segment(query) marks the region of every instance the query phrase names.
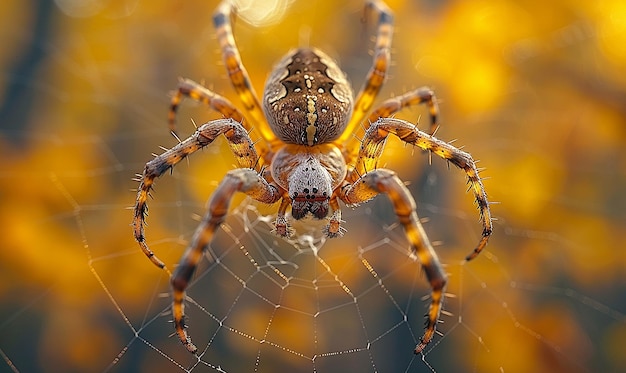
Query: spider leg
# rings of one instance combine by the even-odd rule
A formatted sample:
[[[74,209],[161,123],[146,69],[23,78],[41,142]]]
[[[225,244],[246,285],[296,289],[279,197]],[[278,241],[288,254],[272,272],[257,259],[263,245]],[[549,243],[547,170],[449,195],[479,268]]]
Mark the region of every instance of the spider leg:
[[[375,10],[378,15],[376,39],[374,50],[372,67],[368,73],[364,84],[357,96],[354,107],[352,116],[346,128],[336,143],[341,144],[358,140],[353,139],[353,134],[363,120],[370,109],[384,81],[390,62],[390,52],[393,30],[393,12],[380,0],[370,0],[366,3],[364,20],[367,20],[370,12]],[[348,150],[357,146],[348,146]]]
[[[281,237],[285,237],[287,238],[292,236],[295,230],[290,226],[286,217],[286,212],[287,208],[291,205],[291,200],[287,194],[282,196],[281,203],[279,207],[276,220],[274,223],[274,228],[272,232]]]
[[[235,90],[242,102],[255,128],[259,130],[262,137],[269,146],[278,142],[275,136],[266,120],[257,96],[251,83],[247,72],[243,64],[237,47],[234,39],[231,22],[231,18],[236,9],[232,2],[228,0],[224,0],[218,6],[213,16],[213,21],[222,54],[223,60],[226,67],[229,78]]]
[[[190,79],[186,79],[180,78],[178,84],[177,88],[172,97],[170,108],[168,115],[168,121],[169,127],[172,132],[176,133],[176,112],[183,97],[188,97],[194,100],[202,103],[208,106],[212,109],[220,113],[226,118],[231,118],[239,122],[243,122],[243,116],[239,111],[229,100],[222,96],[217,94],[198,83]],[[249,131],[251,130],[244,124]]]
[[[410,192],[394,172],[386,169],[376,169],[364,175],[352,184],[348,184],[342,188],[341,199],[347,204],[353,206],[369,200],[379,194],[385,194],[389,197],[399,221],[403,225],[406,236],[411,246],[412,251],[416,254],[420,261],[431,287],[431,301],[426,318],[426,328],[424,333],[415,349],[416,354],[420,353],[433,338],[442,308],[447,277],[431,244],[419,220],[416,210],[416,203]]]
[[[182,257],[171,278],[172,294],[172,308],[174,324],[177,335],[185,347],[192,353],[196,353],[197,349],[186,331],[184,309],[185,291],[199,262],[203,256],[205,250],[211,243],[216,229],[222,224],[228,211],[231,200],[235,192],[243,192],[258,201],[270,204],[279,200],[281,196],[278,186],[268,183],[259,173],[251,169],[241,168],[230,171],[224,178],[212,196],[208,204],[207,212],[196,230],[191,242]]]
[[[427,87],[422,87],[408,92],[399,96],[393,97],[385,101],[380,105],[370,114],[368,124],[376,121],[380,118],[384,118],[389,117],[403,108],[420,104],[425,104],[428,106],[430,119],[430,127],[429,134],[433,135],[438,125],[437,120],[439,110],[436,97],[433,91]]]
[[[346,229],[341,226],[342,221],[342,216],[338,201],[337,195],[333,195],[330,200],[329,203],[333,211],[333,213],[329,219],[329,223],[323,228],[323,232],[327,237],[331,238],[340,237],[344,235]]]
[[[429,133],[433,135],[438,126],[437,119],[439,112],[436,98],[433,91],[427,87],[422,87],[406,93],[402,95],[389,98],[376,108],[372,112],[369,117],[360,128],[355,131],[355,137],[359,138],[363,138],[363,131],[366,131],[370,124],[375,122],[381,118],[387,118],[406,107],[417,105],[422,103],[428,105],[430,120],[430,128]],[[358,147],[353,145],[346,153],[347,163],[351,163],[357,155]]]
[[[479,175],[479,171],[471,155],[435,137],[421,131],[413,124],[399,119],[391,118],[381,118],[368,128],[362,141],[355,168],[347,180],[355,180],[359,174],[367,173],[367,170],[376,168],[376,164],[383,150],[388,134],[392,133],[403,141],[435,154],[465,171],[479,211],[483,229],[480,241],[471,253],[466,256],[466,261],[475,258],[486,246],[493,229],[491,214],[486,192]]]
[[[144,225],[147,212],[147,200],[156,178],[160,176],[188,156],[213,142],[216,137],[222,134],[226,137],[240,167],[245,168],[253,168],[258,160],[258,156],[251,139],[243,126],[238,122],[232,119],[221,119],[208,122],[197,129],[195,133],[191,136],[147,163],[142,174],[138,179],[140,183],[137,194],[134,210],[133,229],[135,238],[145,255],[159,268],[165,268],[165,264],[157,258],[147,244],[144,233]]]

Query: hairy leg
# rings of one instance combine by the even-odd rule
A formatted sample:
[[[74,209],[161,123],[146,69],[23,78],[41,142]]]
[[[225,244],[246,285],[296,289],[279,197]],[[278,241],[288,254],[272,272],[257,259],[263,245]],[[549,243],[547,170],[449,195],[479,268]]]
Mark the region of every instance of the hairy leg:
[[[195,133],[191,136],[147,163],[142,174],[136,176],[139,183],[134,210],[133,229],[135,238],[145,255],[159,268],[165,268],[165,264],[157,258],[147,244],[144,233],[145,218],[147,213],[147,200],[156,178],[172,168],[182,160],[200,149],[212,143],[216,137],[223,134],[227,139],[240,167],[245,168],[254,168],[258,160],[258,156],[252,142],[246,130],[240,123],[230,119],[221,119],[206,123],[197,129]]]
[[[427,87],[422,87],[397,96],[393,97],[385,101],[372,112],[369,117],[369,123],[374,123],[379,119],[389,117],[404,108],[420,104],[424,104],[427,105],[429,110],[430,124],[429,134],[433,135],[438,125],[437,120],[439,112],[437,101],[433,91]]]
[[[174,324],[177,336],[190,353],[197,353],[197,348],[192,342],[186,331],[184,309],[185,291],[206,249],[212,241],[216,230],[224,220],[229,208],[230,203],[235,192],[242,192],[259,201],[270,204],[279,200],[281,196],[279,189],[276,185],[270,184],[257,172],[251,169],[236,169],[228,173],[222,181],[209,201],[207,212],[196,230],[191,242],[182,257],[171,278],[172,296],[172,308]]]
[[[235,106],[226,98],[206,88],[193,80],[180,78],[176,91],[172,97],[170,109],[168,116],[168,122],[171,132],[176,133],[176,113],[183,97],[188,97],[194,100],[202,103],[206,105],[210,108],[220,113],[226,118],[231,118],[239,123],[243,122],[243,116]],[[243,123],[244,127],[249,131],[251,130],[247,124]]]
[[[393,118],[381,118],[370,126],[367,131],[361,145],[355,168],[350,176],[348,174],[348,181],[355,181],[358,176],[376,168],[378,160],[383,151],[387,136],[392,133],[405,142],[431,152],[451,163],[464,171],[468,178],[468,182],[473,193],[478,207],[483,228],[481,239],[472,252],[466,257],[468,261],[476,257],[486,246],[493,229],[490,209],[486,193],[475,162],[470,154],[459,149],[447,143],[419,130],[416,126],[409,122]]]
[[[226,0],[220,3],[213,16],[213,21],[222,54],[223,61],[226,67],[229,78],[236,92],[244,105],[245,111],[249,116],[253,127],[259,131],[264,141],[270,146],[276,143],[277,139],[266,120],[258,98],[250,81],[249,76],[243,64],[237,47],[234,39],[232,27],[232,17],[236,12],[232,1]]]
[[[353,143],[359,140],[353,139],[353,134],[359,127],[365,118],[379,92],[384,81],[390,64],[390,52],[393,33],[393,16],[392,12],[385,3],[379,0],[371,0],[366,3],[364,21],[367,21],[372,11],[375,11],[378,16],[376,38],[372,66],[366,77],[366,81],[360,91],[357,95],[353,111],[352,117],[343,133],[335,143],[340,144],[347,144],[346,149],[354,149],[359,147]]]
[[[399,178],[392,171],[384,169],[376,169],[364,175],[353,183],[343,187],[341,198],[347,205],[355,205],[367,201],[379,194],[384,194],[388,196],[393,206],[395,213],[403,227],[411,248],[420,261],[431,287],[431,301],[426,318],[426,328],[424,333],[415,349],[415,354],[420,353],[433,338],[442,308],[447,277],[431,244],[419,220],[416,210],[416,204],[409,191]]]

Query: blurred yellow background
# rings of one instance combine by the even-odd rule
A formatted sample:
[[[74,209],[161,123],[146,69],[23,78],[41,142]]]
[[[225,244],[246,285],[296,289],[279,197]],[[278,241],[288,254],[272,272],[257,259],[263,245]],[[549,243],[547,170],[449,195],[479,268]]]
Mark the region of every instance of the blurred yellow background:
[[[131,237],[132,178],[161,146],[172,147],[177,141],[167,132],[168,95],[180,75],[197,80],[240,105],[225,75],[210,18],[217,1],[52,0],[0,2],[0,371],[253,371],[259,355],[260,372],[288,367],[290,371],[626,372],[626,3],[622,1],[386,1],[396,14],[392,69],[378,101],[423,85],[433,86],[441,102],[441,127],[437,134],[480,160],[497,227],[486,252],[469,264],[458,264],[479,238],[478,214],[466,192],[462,172],[391,140],[383,163],[408,181],[419,205],[419,214],[430,219],[425,226],[451,276],[448,307],[452,314],[440,328],[445,337],[438,337],[423,359],[411,356],[414,340],[420,336],[423,309],[414,307],[406,312],[411,321],[397,329],[407,335],[395,339],[395,328],[383,319],[394,312],[394,307],[385,295],[370,305],[365,290],[358,310],[346,311],[346,320],[362,318],[354,329],[342,329],[343,318],[265,317],[266,307],[258,298],[247,301],[228,298],[232,292],[215,285],[220,280],[217,270],[204,277],[209,287],[194,286],[193,299],[222,307],[239,331],[273,327],[274,339],[284,341],[282,348],[268,351],[232,332],[209,346],[201,361],[189,356],[173,337],[167,315],[167,277],[147,261]],[[250,1],[243,5],[234,29],[242,57],[259,95],[273,65],[287,50],[301,45],[317,46],[337,58],[357,90],[371,64],[372,27],[363,27],[361,1]],[[203,214],[204,202],[234,161],[220,141],[158,180],[147,229],[148,244],[172,269],[197,223],[192,216]],[[320,254],[344,282],[374,281],[361,264],[356,248],[406,246],[398,229],[383,230],[394,218],[383,198],[360,211],[344,212],[348,234],[324,247]],[[419,298],[429,293],[423,276],[415,276],[417,265],[398,270],[408,256],[373,250],[367,260],[386,280],[395,300],[410,297],[397,289],[412,290],[411,298],[399,308],[424,304]],[[354,347],[378,335],[391,335],[380,339],[369,352],[350,352],[316,360],[294,358],[293,350],[311,357],[314,351],[340,351],[333,343],[355,340]],[[192,119],[199,124],[219,116],[189,101],[181,107],[178,125],[183,136],[193,132]],[[234,219],[224,242],[267,248],[271,235],[252,236]],[[210,337],[204,325],[216,322],[201,312],[192,318],[191,335],[206,346]],[[310,285],[297,294],[282,294],[300,307],[322,293],[312,292]],[[378,312],[367,307],[384,300],[392,311],[381,311],[381,327],[368,324]],[[406,110],[397,116],[414,122],[426,109]],[[250,261],[234,248],[233,260]],[[375,244],[381,237],[393,237],[390,243]],[[229,307],[246,305],[244,311],[228,311]]]

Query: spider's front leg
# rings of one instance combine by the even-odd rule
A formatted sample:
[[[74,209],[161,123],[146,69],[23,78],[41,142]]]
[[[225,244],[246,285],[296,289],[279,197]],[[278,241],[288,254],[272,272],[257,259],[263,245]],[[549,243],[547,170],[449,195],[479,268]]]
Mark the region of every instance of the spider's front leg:
[[[416,126],[409,122],[393,118],[381,118],[376,122],[371,124],[366,133],[361,145],[355,168],[349,180],[355,179],[354,175],[365,174],[368,170],[375,169],[379,158],[383,151],[387,136],[391,133],[397,136],[403,141],[435,154],[465,171],[478,208],[483,228],[482,235],[477,245],[471,253],[466,256],[466,261],[475,258],[486,246],[493,229],[490,209],[486,193],[475,162],[470,154],[459,149],[447,143],[419,130]]]
[[[280,237],[289,238],[294,234],[295,230],[290,226],[288,221],[286,217],[286,213],[287,209],[291,204],[291,200],[286,193],[282,198],[277,214],[277,217],[274,223],[274,227],[271,232]]]
[[[133,229],[135,238],[145,255],[159,268],[165,268],[165,264],[157,258],[147,244],[144,233],[144,225],[147,212],[147,200],[153,187],[154,180],[173,167],[188,156],[213,142],[216,137],[222,134],[226,137],[240,167],[245,168],[253,168],[258,160],[258,155],[246,130],[240,123],[230,119],[221,119],[219,120],[211,121],[203,125],[191,136],[147,163],[142,174],[138,176],[139,185],[134,210]]]
[[[245,110],[254,128],[258,130],[262,137],[268,145],[277,144],[276,137],[269,126],[264,115],[257,95],[255,92],[246,69],[242,62],[241,57],[234,38],[232,26],[233,18],[237,10],[234,2],[230,0],[223,0],[218,6],[213,16],[213,21],[221,51],[223,60],[230,80],[236,92],[244,106]]]
[[[442,308],[447,277],[431,244],[418,218],[416,211],[416,204],[410,192],[394,172],[384,169],[376,169],[364,175],[352,184],[348,184],[341,189],[341,199],[348,205],[355,205],[369,200],[379,194],[386,194],[392,203],[395,213],[403,226],[412,250],[418,256],[431,287],[431,302],[426,318],[426,330],[415,350],[415,354],[420,353],[433,338]]]
[[[236,169],[228,173],[222,181],[209,201],[207,212],[196,230],[191,242],[182,257],[171,278],[172,294],[172,308],[174,324],[177,336],[191,353],[197,353],[197,348],[192,342],[186,331],[184,308],[185,291],[194,272],[206,249],[212,241],[216,230],[224,220],[232,198],[235,192],[243,192],[258,201],[269,204],[276,202],[281,198],[282,194],[277,185],[268,183],[259,173],[251,169]]]

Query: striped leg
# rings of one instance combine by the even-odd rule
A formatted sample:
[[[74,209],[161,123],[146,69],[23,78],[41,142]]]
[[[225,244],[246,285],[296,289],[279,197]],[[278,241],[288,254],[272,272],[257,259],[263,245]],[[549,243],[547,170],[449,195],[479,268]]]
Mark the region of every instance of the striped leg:
[[[191,136],[147,163],[143,172],[137,179],[140,183],[137,194],[134,210],[133,229],[135,238],[145,255],[159,268],[165,268],[165,264],[157,258],[147,244],[144,233],[144,225],[147,212],[147,200],[156,178],[160,176],[188,156],[213,142],[216,137],[222,134],[226,137],[240,167],[245,168],[254,168],[258,160],[258,155],[246,130],[240,123],[230,119],[222,119],[209,122],[203,125]]]
[[[343,188],[342,200],[349,205],[355,205],[366,201],[381,193],[389,197],[399,221],[403,225],[405,233],[413,251],[420,261],[431,287],[431,302],[426,318],[426,327],[424,335],[420,338],[420,342],[415,349],[416,354],[420,353],[433,338],[442,308],[447,277],[431,244],[418,218],[416,211],[416,204],[409,191],[398,177],[392,171],[384,169],[377,169],[365,174],[354,183]]]
[[[278,201],[281,197],[278,187],[268,183],[257,171],[250,169],[236,169],[228,173],[222,181],[209,201],[207,212],[196,230],[191,242],[182,257],[171,278],[172,296],[172,308],[174,324],[177,336],[191,353],[196,353],[197,349],[186,331],[184,308],[185,292],[196,268],[206,249],[212,241],[216,230],[224,220],[232,198],[235,192],[242,192],[261,202],[270,204]]]
[[[422,87],[406,93],[399,96],[393,97],[385,101],[380,105],[370,114],[368,123],[374,123],[380,118],[384,118],[389,117],[404,108],[420,104],[425,104],[428,106],[430,119],[430,127],[429,134],[433,135],[438,125],[437,120],[439,112],[437,101],[433,91],[427,87]]]
[[[353,138],[353,134],[359,127],[376,98],[385,79],[388,68],[390,64],[390,53],[393,30],[393,15],[391,10],[380,0],[369,0],[366,5],[365,10],[366,21],[370,12],[375,11],[378,15],[376,40],[374,49],[373,62],[372,66],[366,78],[365,84],[361,89],[357,96],[352,116],[346,128],[340,137],[336,142],[338,144],[347,144],[346,149],[355,149],[359,147],[351,142],[359,141]]]
[[[359,154],[354,170],[347,180],[354,181],[358,176],[376,168],[376,164],[383,151],[387,136],[392,133],[405,142],[431,152],[446,160],[465,171],[479,211],[483,229],[481,238],[478,244],[466,258],[468,261],[476,257],[486,246],[493,229],[491,215],[487,195],[474,160],[469,153],[462,151],[448,143],[438,139],[419,130],[416,126],[409,122],[393,118],[381,118],[369,127],[362,142]]]
[[[252,127],[260,131],[262,137],[269,146],[277,142],[276,137],[269,126],[266,120],[258,99],[242,61],[234,39],[231,23],[231,17],[235,10],[232,2],[228,0],[224,0],[218,7],[213,16],[213,21],[222,53],[223,60],[226,67],[229,78],[236,92],[244,105],[246,111],[249,115],[252,122]]]
[[[170,110],[168,114],[168,122],[170,130],[176,134],[176,112],[183,97],[188,97],[194,100],[202,103],[214,110],[220,113],[226,118],[231,118],[238,122],[243,122],[243,116],[235,106],[227,99],[215,93],[190,79],[184,79],[180,78],[177,88],[172,98],[171,103]],[[247,130],[249,131],[252,129],[244,123]]]

